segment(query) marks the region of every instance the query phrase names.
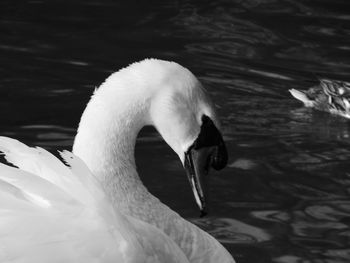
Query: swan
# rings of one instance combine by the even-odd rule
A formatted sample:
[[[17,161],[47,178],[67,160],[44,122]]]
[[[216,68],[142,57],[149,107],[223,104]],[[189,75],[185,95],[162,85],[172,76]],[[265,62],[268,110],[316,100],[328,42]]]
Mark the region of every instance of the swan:
[[[59,263],[94,262],[149,263],[175,262],[180,263],[190,262],[175,243],[156,228],[136,219],[130,218],[114,210],[111,206],[104,191],[99,183],[86,166],[83,161],[73,154],[66,151],[61,153],[63,160],[68,164],[69,168],[55,157],[43,149],[39,148],[31,148],[13,139],[5,137],[0,137],[0,150],[5,153],[7,161],[17,165],[20,170],[0,163],[0,262],[22,263],[43,263],[50,262]]]
[[[214,238],[176,213],[149,192],[139,178],[134,159],[134,149],[138,133],[145,125],[153,125],[167,143],[179,157],[185,169],[197,204],[203,216],[207,211],[207,179],[209,168],[220,169],[225,168],[227,161],[227,153],[220,129],[220,125],[212,103],[199,81],[189,70],[174,62],[152,59],[148,59],[132,64],[114,73],[95,91],[82,115],[74,142],[72,153],[66,151],[61,153],[63,159],[67,166],[58,159],[43,149],[29,147],[13,139],[0,137],[0,148],[8,162],[12,163],[20,169],[1,164],[0,169],[0,261],[17,262],[147,262],[235,263],[235,261],[226,249]],[[16,254],[25,255],[28,260]],[[55,261],[50,257],[53,253]]]
[[[328,79],[321,79],[320,84],[310,88],[310,89],[304,91],[295,89],[290,89],[289,91],[293,97],[304,103],[306,107],[314,108],[318,110],[328,112],[332,114],[338,115],[350,119],[350,104],[349,100],[350,90],[350,82],[332,80]]]

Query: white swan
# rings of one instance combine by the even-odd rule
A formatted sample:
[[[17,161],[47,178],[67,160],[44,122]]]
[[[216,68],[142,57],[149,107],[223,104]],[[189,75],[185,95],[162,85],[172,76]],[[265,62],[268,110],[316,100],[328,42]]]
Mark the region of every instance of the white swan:
[[[63,158],[71,166],[70,170],[54,157],[42,149],[30,148],[12,139],[1,137],[0,142],[0,149],[5,153],[8,160],[18,166],[23,171],[3,165],[0,166],[0,261],[17,262],[192,262],[222,263],[234,262],[232,256],[211,236],[181,217],[148,192],[140,180],[136,168],[134,158],[134,148],[138,132],[144,125],[154,125],[167,143],[177,153],[185,167],[199,208],[205,214],[206,206],[206,176],[210,166],[221,170],[227,163],[226,149],[218,129],[219,125],[211,103],[198,81],[191,72],[176,63],[153,59],[149,59],[131,65],[111,75],[94,93],[83,114],[73,148],[74,155],[67,152],[63,153]],[[99,183],[95,182],[95,176],[102,185],[103,191]],[[13,222],[21,227],[16,230]],[[53,260],[50,255],[54,254],[57,261]],[[25,247],[32,242],[31,248]]]

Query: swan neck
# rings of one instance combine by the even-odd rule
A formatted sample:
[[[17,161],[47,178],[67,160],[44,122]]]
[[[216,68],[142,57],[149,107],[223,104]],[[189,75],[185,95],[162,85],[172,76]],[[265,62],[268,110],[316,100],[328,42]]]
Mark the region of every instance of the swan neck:
[[[146,97],[138,98],[132,94],[125,93],[124,96],[112,96],[116,92],[111,92],[111,88],[104,83],[94,95],[88,104],[82,116],[74,143],[73,148],[73,153],[80,157],[84,161],[95,176],[99,179],[114,203],[121,205],[125,202],[132,196],[137,196],[144,195],[140,192],[147,192],[147,191],[140,180],[136,169],[134,153],[137,136],[142,127],[148,124],[148,108]]]

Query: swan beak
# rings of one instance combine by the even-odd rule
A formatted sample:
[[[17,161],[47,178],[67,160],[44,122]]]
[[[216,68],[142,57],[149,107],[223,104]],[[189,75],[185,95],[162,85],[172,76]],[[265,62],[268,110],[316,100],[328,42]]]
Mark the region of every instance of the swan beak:
[[[196,202],[199,207],[200,211],[200,217],[204,217],[207,213],[207,207],[208,185],[208,175],[210,167],[212,167],[217,170],[222,169],[225,165],[226,167],[227,157],[226,147],[223,152],[221,146],[209,146],[205,147],[202,147],[198,149],[190,148],[185,154],[185,162],[184,164],[189,181],[193,191]],[[218,166],[217,161],[218,161],[217,157],[221,154],[226,155],[226,159],[225,163]]]
[[[211,119],[207,115],[202,115],[202,123],[199,135],[192,145],[188,149],[185,153],[184,166],[198,206],[201,212],[200,217],[206,216],[207,212],[208,179],[209,170],[212,166],[215,170],[221,170],[227,165],[228,155],[226,147],[221,134]]]

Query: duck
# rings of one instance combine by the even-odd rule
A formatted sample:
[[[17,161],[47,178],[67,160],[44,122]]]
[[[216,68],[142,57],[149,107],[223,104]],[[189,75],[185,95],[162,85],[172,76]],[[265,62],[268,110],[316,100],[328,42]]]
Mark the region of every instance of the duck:
[[[350,82],[341,81],[326,79],[320,79],[319,85],[314,86],[305,91],[294,89],[290,89],[289,91],[293,97],[302,102],[303,102],[306,107],[315,108],[316,110],[328,112],[332,114],[341,116],[350,119]]]
[[[186,68],[175,62],[156,59],[147,59],[134,63],[112,74],[95,90],[82,115],[74,141],[72,152],[66,151],[60,153],[62,160],[41,148],[28,146],[14,139],[6,137],[0,137],[0,149],[7,161],[16,167],[0,164],[0,262],[118,262],[122,263],[147,262],[235,263],[233,257],[215,238],[182,217],[150,193],[140,179],[135,161],[134,150],[138,134],[144,126],[153,125],[165,141],[178,156],[183,166],[201,215],[206,215],[208,207],[208,179],[210,169],[221,170],[227,165],[228,156],[215,106],[200,81]]]

